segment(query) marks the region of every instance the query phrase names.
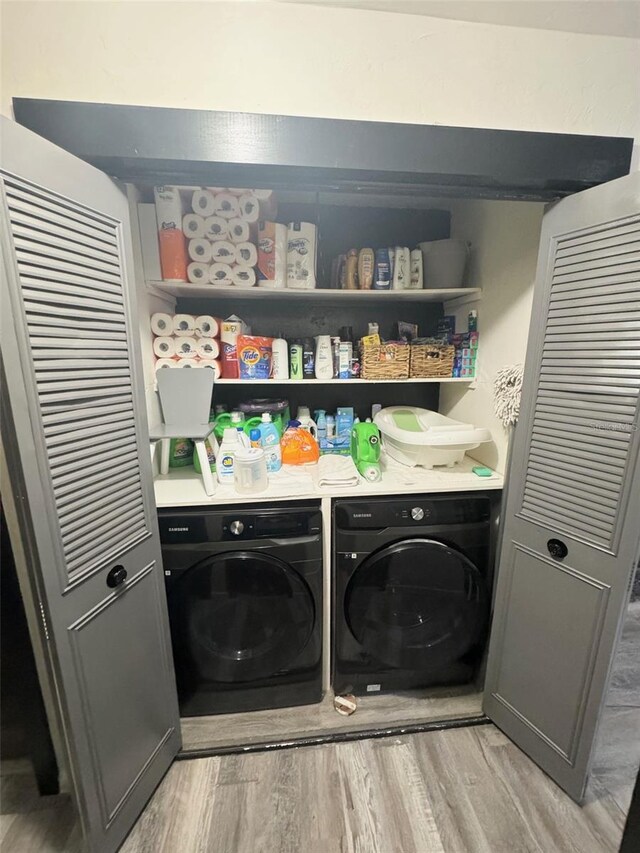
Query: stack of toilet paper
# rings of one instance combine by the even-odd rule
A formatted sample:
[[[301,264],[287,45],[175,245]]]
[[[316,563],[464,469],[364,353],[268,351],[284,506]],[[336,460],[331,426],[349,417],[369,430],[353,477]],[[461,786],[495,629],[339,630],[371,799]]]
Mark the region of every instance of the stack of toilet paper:
[[[178,314],[156,313],[151,316],[151,329],[154,335],[153,350],[156,357],[155,369],[185,367],[189,368],[200,367],[207,367],[214,370],[216,379],[221,376],[220,348],[220,321],[209,315],[196,316],[187,314]]]
[[[258,263],[258,222],[275,214],[275,198],[272,190],[250,190],[238,188],[222,188],[210,187],[193,190],[191,198],[192,212],[185,215],[182,221],[183,232],[187,239],[187,249],[190,261],[187,268],[187,279],[192,283],[245,287],[253,287],[257,281],[256,267]]]

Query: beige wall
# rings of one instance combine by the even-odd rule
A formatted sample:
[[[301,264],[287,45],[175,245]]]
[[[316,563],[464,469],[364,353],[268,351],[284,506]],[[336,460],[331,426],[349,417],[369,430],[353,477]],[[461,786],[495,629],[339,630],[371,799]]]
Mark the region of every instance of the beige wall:
[[[395,121],[614,135],[640,136],[640,52],[634,40],[459,22],[418,16],[263,2],[90,2],[20,2],[2,3],[2,111],[9,115],[11,96],[18,96]]]
[[[494,415],[493,383],[498,368],[524,361],[530,318],[540,229],[544,205],[537,203],[483,201],[455,202],[452,208],[452,235],[468,240],[473,243],[467,283],[483,289],[480,301],[459,306],[455,311],[458,329],[465,331],[469,309],[477,309],[480,336],[477,379],[471,389],[458,385],[441,385],[440,411],[456,419],[491,429],[493,441],[478,448],[472,455],[484,464],[504,473],[507,455],[508,433]]]

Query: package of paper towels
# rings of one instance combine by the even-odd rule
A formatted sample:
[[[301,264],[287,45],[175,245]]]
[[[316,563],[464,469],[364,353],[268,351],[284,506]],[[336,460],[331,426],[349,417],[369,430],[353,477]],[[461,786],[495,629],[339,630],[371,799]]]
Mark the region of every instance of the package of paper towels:
[[[287,226],[269,221],[262,221],[259,226],[258,241],[258,255],[257,270],[260,287],[273,288],[285,288],[287,276]]]

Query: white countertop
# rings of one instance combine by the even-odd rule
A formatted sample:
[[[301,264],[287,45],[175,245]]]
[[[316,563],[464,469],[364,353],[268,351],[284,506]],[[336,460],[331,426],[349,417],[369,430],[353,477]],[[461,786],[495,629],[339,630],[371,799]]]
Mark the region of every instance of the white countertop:
[[[479,463],[466,455],[463,462],[450,468],[425,469],[421,468],[409,468],[390,461],[383,464],[382,480],[374,484],[361,479],[358,485],[345,488],[328,488],[319,486],[317,480],[317,466],[284,466],[278,474],[270,475],[268,490],[256,495],[237,494],[233,486],[218,484],[216,493],[210,497],[205,494],[201,477],[192,468],[174,469],[167,475],[157,475],[154,482],[157,507],[172,507],[209,505],[213,506],[246,503],[317,499],[325,497],[352,497],[414,493],[436,493],[503,489],[503,476],[494,472],[490,477],[480,477],[472,473],[472,468]]]

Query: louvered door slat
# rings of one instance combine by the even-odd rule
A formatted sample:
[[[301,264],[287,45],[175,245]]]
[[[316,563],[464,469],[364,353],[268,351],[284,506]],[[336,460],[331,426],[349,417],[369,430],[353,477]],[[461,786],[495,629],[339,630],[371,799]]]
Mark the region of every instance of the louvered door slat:
[[[138,472],[134,471],[119,480],[119,488],[117,496],[103,495],[101,491],[94,489],[89,498],[77,496],[61,497],[57,500],[57,505],[65,507],[65,517],[63,527],[73,523],[85,516],[111,506],[124,499],[127,504],[136,499],[136,489],[139,482]]]
[[[640,226],[637,219],[558,241],[551,278],[546,326],[521,508],[521,515],[546,525],[552,518],[556,527],[601,547],[613,546],[619,502],[630,444],[638,428],[637,414],[640,385],[640,292],[637,285],[640,274]]]
[[[59,322],[64,325],[67,319],[74,319],[72,320],[104,323],[107,328],[126,328],[123,314],[118,315],[106,314],[101,311],[97,314],[95,309],[79,308],[74,305],[57,304],[52,302],[46,303],[24,299],[25,310],[28,314],[31,324],[41,322],[43,316],[50,320],[51,317],[62,318]]]
[[[17,266],[52,483],[69,580],[78,572],[87,573],[149,533],[138,467],[138,449],[131,386],[131,375],[122,282],[118,223],[66,199],[8,177],[5,188]]]
[[[46,234],[15,228],[14,233],[14,243],[18,258],[32,263],[39,266],[47,264],[49,260],[53,261],[56,267],[65,268],[70,265],[95,271],[102,270],[117,280],[119,273],[119,260],[117,256],[103,252],[96,246],[91,247],[70,241],[63,241],[58,238],[53,243],[46,239]]]
[[[34,229],[33,224],[25,220],[21,221],[14,217],[13,234],[16,240],[20,239],[33,246],[34,250],[39,246],[45,246],[49,250],[59,251],[64,250],[92,259],[98,258],[101,260],[119,266],[119,258],[117,247],[111,242],[101,242],[95,241],[89,246],[87,242],[72,232],[68,232],[50,225],[44,225]],[[52,246],[52,237],[55,239]]]
[[[6,192],[12,217],[17,213],[23,213],[28,224],[37,221],[60,223],[71,229],[77,229],[88,243],[103,240],[113,244],[114,226],[99,215],[95,215],[70,201],[49,195],[35,187],[30,186],[20,187],[8,180],[6,181]]]
[[[85,493],[90,494],[92,488],[104,481],[106,471],[117,480],[128,473],[136,465],[136,457],[135,452],[119,454],[117,463],[110,460],[103,461],[95,464],[90,472],[78,475],[78,470],[72,470],[65,474],[62,473],[58,475],[54,492],[57,498],[63,499],[69,495]]]
[[[78,305],[77,294],[64,292],[56,282],[49,282],[50,290],[39,282],[34,282],[24,276],[21,278],[23,295],[28,299],[46,304],[74,307]],[[96,291],[81,290],[82,296],[82,306],[86,309],[94,309],[102,313],[106,320],[110,315],[116,319],[124,319],[124,312],[120,302],[96,297]]]

